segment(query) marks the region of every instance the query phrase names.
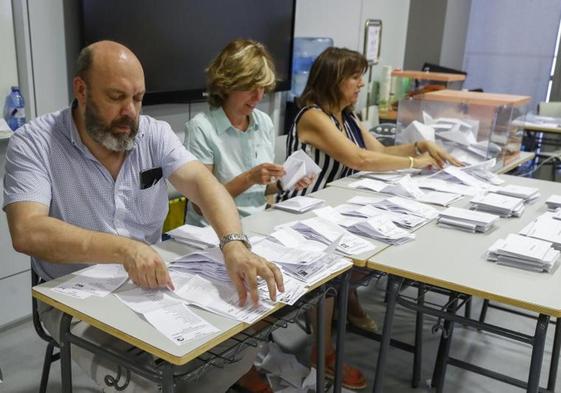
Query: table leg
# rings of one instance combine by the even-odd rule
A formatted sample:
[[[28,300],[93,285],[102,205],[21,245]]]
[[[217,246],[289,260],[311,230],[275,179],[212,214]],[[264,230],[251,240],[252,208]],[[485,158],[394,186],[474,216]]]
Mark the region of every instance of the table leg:
[[[417,388],[419,385],[421,377],[422,355],[423,332],[424,318],[424,314],[418,311],[416,312],[415,335],[414,349],[413,372],[412,380],[411,384],[413,388]],[[418,286],[417,305],[421,307],[424,305],[425,285],[419,282]]]
[[[333,392],[337,393],[341,392],[343,376],[344,348],[344,344],[346,332],[349,283],[350,281],[351,271],[347,271],[342,277],[342,282],[340,286],[338,300],[338,312],[337,331],[336,354],[336,361],[334,387]]]
[[[162,393],[174,393],[175,391],[173,373],[173,366],[169,363],[165,362],[162,369]]]
[[[394,314],[395,312],[396,300],[399,293],[399,289],[404,279],[396,276],[388,275],[388,281],[386,295],[387,301],[381,342],[377,362],[373,391],[375,393],[381,393],[383,390],[383,381],[385,370],[385,364],[391,338],[391,333]]]
[[[62,393],[72,393],[72,379],[71,356],[71,344],[69,340],[71,322],[73,317],[67,314],[63,314],[60,326],[60,351],[61,373]]]
[[[436,388],[437,393],[442,393],[444,386],[445,375],[451,346],[454,327],[454,322],[447,319],[444,323],[435,368],[433,375],[433,384]],[[456,312],[457,300],[453,300],[446,311],[454,313]]]
[[[317,362],[316,387],[316,392],[323,392],[325,389],[325,351],[326,349],[324,344],[325,340],[325,327],[324,323],[325,309],[325,292],[323,292],[316,306],[317,333],[316,338],[317,357],[316,362]]]
[[[532,352],[528,382],[527,391],[529,393],[538,393],[539,389],[539,381],[543,358],[546,335],[550,317],[544,314],[540,314],[537,321]]]
[[[553,346],[549,372],[548,384],[547,389],[551,392],[555,391],[556,380],[558,368],[560,352],[561,342],[561,318],[556,318],[556,322],[555,329]]]

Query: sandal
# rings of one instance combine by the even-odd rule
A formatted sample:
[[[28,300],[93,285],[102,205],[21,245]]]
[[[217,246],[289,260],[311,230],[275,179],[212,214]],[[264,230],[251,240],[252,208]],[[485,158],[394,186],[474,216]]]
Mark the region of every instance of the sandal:
[[[342,386],[348,389],[355,390],[363,389],[367,386],[367,382],[363,374],[359,369],[344,363],[343,366],[343,377]],[[334,351],[326,356],[325,363],[325,373],[327,379],[335,379],[335,373],[336,353]],[[317,368],[317,356],[315,351],[312,351],[312,356],[311,365]]]

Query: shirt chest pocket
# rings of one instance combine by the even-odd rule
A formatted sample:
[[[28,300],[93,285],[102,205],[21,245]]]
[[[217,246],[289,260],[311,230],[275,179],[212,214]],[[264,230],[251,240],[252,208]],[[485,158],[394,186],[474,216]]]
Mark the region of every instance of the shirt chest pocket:
[[[163,178],[154,185],[148,188],[144,189],[138,191],[134,198],[135,212],[137,221],[143,225],[158,227],[161,227],[168,211],[167,185]]]

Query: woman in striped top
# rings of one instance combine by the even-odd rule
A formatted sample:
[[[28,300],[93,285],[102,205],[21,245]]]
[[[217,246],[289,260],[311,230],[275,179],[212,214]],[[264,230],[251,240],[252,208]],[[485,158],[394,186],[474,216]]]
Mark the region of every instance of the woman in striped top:
[[[367,60],[358,52],[342,48],[331,47],[325,50],[316,60],[312,66],[306,86],[299,101],[300,110],[289,132],[287,140],[287,156],[298,150],[303,150],[322,168],[322,172],[308,188],[285,193],[280,199],[286,199],[299,195],[305,195],[322,189],[328,183],[361,170],[380,171],[408,168],[441,167],[447,162],[457,165],[461,164],[439,146],[429,141],[421,141],[417,143],[385,147],[361,125],[353,112],[360,90],[364,85],[362,77],[367,67]]]
[[[361,124],[353,113],[353,108],[357,101],[360,90],[364,85],[362,77],[367,68],[367,60],[358,52],[342,48],[331,47],[322,52],[312,65],[306,86],[298,102],[301,108],[289,132],[287,140],[287,156],[298,150],[304,150],[323,170],[306,189],[286,191],[279,199],[284,200],[299,195],[305,195],[323,189],[328,183],[361,170],[380,171],[408,168],[442,167],[446,162],[456,165],[461,164],[435,143],[428,141],[421,141],[417,143],[386,147],[376,140]],[[376,331],[376,324],[361,307],[356,289],[349,293],[348,319],[351,323],[365,330]],[[357,369],[351,370],[358,386],[363,377]],[[332,300],[326,308],[326,316],[331,315],[333,305]],[[330,330],[326,329],[326,337],[330,337]]]

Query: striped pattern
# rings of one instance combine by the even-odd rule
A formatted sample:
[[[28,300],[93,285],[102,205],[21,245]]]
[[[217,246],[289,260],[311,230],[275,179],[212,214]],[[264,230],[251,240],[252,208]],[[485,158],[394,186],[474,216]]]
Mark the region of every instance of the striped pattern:
[[[301,195],[305,195],[322,189],[329,183],[338,179],[351,175],[356,171],[331,158],[329,155],[309,144],[302,143],[298,138],[297,127],[301,116],[308,110],[323,110],[318,106],[313,105],[302,108],[296,117],[287,137],[287,157],[294,152],[298,150],[302,150],[306,152],[322,170],[315,182],[305,189],[298,191],[287,192],[281,195],[279,199],[284,200]],[[354,116],[350,113],[343,113],[343,131],[347,138],[360,147],[364,148],[365,144],[359,127]],[[340,130],[338,120],[332,115],[325,112],[335,124]]]

